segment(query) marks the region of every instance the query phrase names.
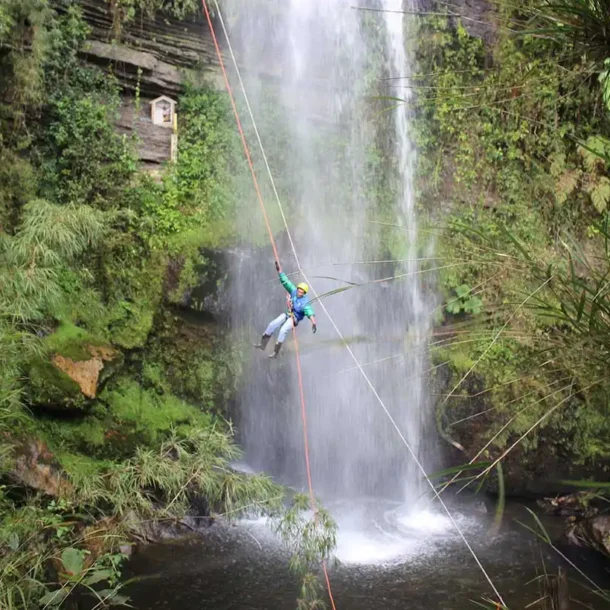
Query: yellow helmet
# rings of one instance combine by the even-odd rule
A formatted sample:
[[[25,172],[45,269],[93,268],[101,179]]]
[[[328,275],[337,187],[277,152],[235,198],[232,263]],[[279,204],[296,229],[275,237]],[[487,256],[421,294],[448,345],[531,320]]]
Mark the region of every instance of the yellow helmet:
[[[303,290],[304,293],[307,293],[309,289],[309,288],[308,284],[304,283],[300,283],[297,285],[297,289],[299,289]]]

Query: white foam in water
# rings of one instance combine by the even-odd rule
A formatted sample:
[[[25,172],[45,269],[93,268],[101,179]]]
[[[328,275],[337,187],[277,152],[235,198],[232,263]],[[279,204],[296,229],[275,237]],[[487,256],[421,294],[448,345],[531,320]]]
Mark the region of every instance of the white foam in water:
[[[447,533],[453,526],[449,518],[444,515],[425,510],[398,517],[397,520],[398,524],[403,527],[416,530],[420,532],[434,535]]]
[[[240,524],[248,526],[270,526],[270,520],[268,516],[264,515],[260,515],[258,516],[246,516],[242,517],[238,520]]]
[[[345,512],[340,510],[336,516],[339,528],[336,555],[342,563],[367,565],[400,562],[416,556],[428,555],[439,550],[439,543],[452,539],[453,525],[447,516],[430,510],[406,511],[404,507],[394,508],[385,511],[380,503],[373,504],[355,504]]]
[[[342,564],[350,565],[372,565],[395,564],[440,552],[445,545],[458,537],[456,531],[450,519],[444,514],[428,509],[412,510],[403,505],[381,499],[368,497],[349,502],[339,502],[327,506],[337,523],[338,529],[335,555]],[[282,546],[282,540],[272,531],[269,516],[248,515],[239,519],[240,524],[247,529],[254,530],[257,536],[274,546]],[[476,521],[462,515],[453,515],[463,529],[468,530],[476,527]],[[311,519],[314,515],[309,511],[305,511],[303,518]]]
[[[401,541],[391,541],[373,538],[362,532],[347,531],[349,532],[339,532],[336,556],[343,564],[369,564],[386,563],[402,557],[414,554],[418,547],[418,542],[405,539]]]

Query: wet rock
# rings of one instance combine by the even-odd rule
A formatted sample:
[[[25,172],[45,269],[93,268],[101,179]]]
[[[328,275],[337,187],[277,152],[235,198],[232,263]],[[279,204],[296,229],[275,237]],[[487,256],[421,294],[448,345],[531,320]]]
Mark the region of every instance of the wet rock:
[[[227,287],[228,269],[225,252],[207,249],[202,251],[202,255],[205,262],[197,268],[198,278],[198,284],[192,291],[184,295],[187,306],[195,311],[210,315],[217,320],[222,320],[226,317],[230,307],[229,293]]]
[[[210,517],[204,516],[190,515],[180,519],[155,519],[143,520],[139,518],[133,513],[130,513],[125,517],[123,525],[129,530],[131,537],[143,544],[148,544],[165,540],[170,540],[180,538],[195,533],[205,531],[215,521]]]
[[[581,520],[569,528],[566,533],[567,538],[570,543],[579,546],[593,549],[610,558],[610,515],[598,515],[593,517]]]
[[[469,35],[483,40],[488,43],[492,43],[497,31],[497,25],[495,17],[494,4],[488,0],[455,0],[449,5],[441,3],[441,7],[433,0],[423,0],[420,6],[420,10],[438,11],[440,9],[444,9],[447,14],[452,15],[451,19],[457,23],[458,18],[462,27],[467,31]]]
[[[569,494],[552,498],[545,498],[537,500],[537,504],[545,513],[557,516],[572,517],[590,517],[595,515],[600,511],[595,507],[590,504],[594,496],[587,492],[578,492],[573,494]]]
[[[14,449],[14,461],[13,466],[8,475],[10,480],[16,485],[27,488],[55,497],[62,495],[70,491],[71,485],[62,472],[60,465],[44,443],[37,439],[25,441]]]
[[[41,357],[36,357],[30,363],[28,374],[28,403],[33,406],[55,410],[81,410],[87,407],[87,398],[83,395],[77,382],[73,380],[70,376],[58,368],[50,361]]]

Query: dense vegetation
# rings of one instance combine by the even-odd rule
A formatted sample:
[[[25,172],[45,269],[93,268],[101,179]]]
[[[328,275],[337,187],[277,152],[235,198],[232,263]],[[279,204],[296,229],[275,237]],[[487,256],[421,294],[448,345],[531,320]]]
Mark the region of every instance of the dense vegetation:
[[[279,512],[284,491],[263,476],[247,477],[229,468],[238,452],[223,414],[239,369],[238,346],[229,344],[204,317],[188,323],[181,316],[195,286],[216,281],[214,252],[232,242],[244,166],[223,95],[206,87],[190,85],[180,100],[180,157],[158,181],[139,171],[134,141],[116,132],[115,122],[121,91],[113,75],[81,63],[78,55],[88,32],[76,1],[58,0],[53,9],[47,0],[6,0],[0,4],[0,544],[0,608],[77,605],[84,595],[95,595],[100,606],[124,602],[118,578],[125,542],[145,535],[147,522],[179,522],[195,503],[203,514],[236,513],[251,504]],[[419,69],[403,85],[415,89],[419,201],[435,240],[444,263],[439,282],[444,297],[432,350],[439,379],[438,421],[442,434],[471,459],[506,458],[509,489],[537,491],[540,480],[561,473],[593,475],[606,470],[609,447],[610,271],[608,218],[610,202],[610,55],[608,13],[602,3],[577,0],[543,10],[527,0],[491,4],[482,33],[466,21],[443,15],[446,2],[417,20]],[[302,608],[318,605],[315,580],[306,572],[333,547],[333,523],[324,512],[316,523],[303,519],[304,498],[297,496],[277,528],[293,542],[298,567],[305,573]],[[111,0],[116,37],[138,13],[186,18],[199,8],[195,0]],[[385,133],[371,148],[365,183],[389,221],[394,197],[380,188]],[[100,373],[88,392],[66,371],[90,367]],[[402,241],[388,225],[382,231],[389,252]],[[371,73],[377,78],[381,59],[371,57]]]
[[[420,195],[431,217],[429,231],[435,235],[445,268],[440,276],[446,304],[439,311],[439,329],[432,345],[436,363],[450,361],[437,380],[444,393],[438,402],[438,421],[446,438],[466,452],[468,458],[497,459],[507,451],[505,470],[510,490],[538,492],[559,487],[559,477],[600,475],[607,467],[610,444],[608,366],[608,212],[610,201],[610,109],[608,105],[608,13],[606,4],[576,0],[555,6],[526,2],[490,4],[484,24],[435,15],[419,20],[418,74],[403,83],[416,91]]]
[[[239,454],[224,416],[238,367],[235,350],[205,317],[187,323],[180,315],[194,287],[219,282],[214,252],[231,241],[241,160],[225,97],[209,88],[190,86],[180,100],[180,158],[157,180],[139,171],[134,141],[117,133],[115,122],[120,101],[120,86],[111,74],[83,64],[78,53],[89,31],[76,1],[63,0],[52,5],[46,0],[8,0],[0,4],[0,368],[0,456],[3,474],[0,483],[0,608],[79,607],[82,596],[93,596],[95,607],[124,603],[118,578],[126,542],[146,535],[149,522],[178,523],[193,506],[203,515],[236,514],[244,507],[258,506],[277,514],[285,492],[266,477],[238,474],[229,465]],[[302,569],[307,567],[319,539],[330,549],[334,538],[332,525],[321,512],[324,528],[311,527],[301,514],[299,496],[277,527],[302,540],[293,541]],[[120,24],[133,19],[136,9],[150,15],[161,9],[178,18],[194,10],[194,2],[110,2]]]

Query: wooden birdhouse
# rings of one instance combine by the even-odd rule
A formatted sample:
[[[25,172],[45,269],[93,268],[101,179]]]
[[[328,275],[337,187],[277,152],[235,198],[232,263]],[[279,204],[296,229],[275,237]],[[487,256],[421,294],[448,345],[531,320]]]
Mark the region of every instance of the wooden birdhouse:
[[[176,112],[175,109],[177,102],[166,96],[160,96],[150,102],[151,108],[151,119],[153,124],[169,128],[174,128]]]

